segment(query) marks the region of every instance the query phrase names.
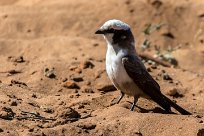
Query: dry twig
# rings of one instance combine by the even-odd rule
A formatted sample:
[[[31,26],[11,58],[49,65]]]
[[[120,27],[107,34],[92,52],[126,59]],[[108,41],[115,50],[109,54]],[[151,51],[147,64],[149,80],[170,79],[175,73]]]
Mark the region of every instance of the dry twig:
[[[28,119],[35,119],[45,121],[50,121],[48,120],[52,121],[55,121],[56,119],[51,118],[47,118],[39,115],[35,113],[31,112],[22,111],[22,113],[20,113],[24,116],[17,116],[18,121],[19,120]]]
[[[142,57],[140,58],[145,59],[153,61],[165,67],[171,67],[172,65],[170,63],[162,61],[162,60],[155,58],[152,56],[146,53],[139,53],[139,57]]]

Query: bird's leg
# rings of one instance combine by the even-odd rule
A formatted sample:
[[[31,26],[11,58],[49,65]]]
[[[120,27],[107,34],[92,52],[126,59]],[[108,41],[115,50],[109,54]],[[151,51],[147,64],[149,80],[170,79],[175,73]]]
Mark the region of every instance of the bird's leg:
[[[121,92],[120,96],[116,98],[115,98],[111,101],[111,105],[114,105],[119,103],[124,96],[124,94],[125,93]]]
[[[130,110],[133,111],[134,110],[134,106],[135,106],[137,102],[139,97],[138,96],[134,96],[134,101],[132,105]]]
[[[124,93],[122,91],[121,94],[119,97],[117,102],[115,103],[119,104],[119,103],[122,99],[124,97]]]

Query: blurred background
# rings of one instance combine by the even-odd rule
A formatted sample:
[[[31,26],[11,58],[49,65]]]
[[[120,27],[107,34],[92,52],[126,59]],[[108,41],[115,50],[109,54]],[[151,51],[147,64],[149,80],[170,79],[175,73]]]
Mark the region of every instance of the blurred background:
[[[175,49],[171,54],[175,57],[178,62],[180,67],[186,69],[201,73],[204,73],[203,69],[204,63],[204,21],[204,2],[201,0],[180,0],[182,1],[170,0],[167,1],[163,0],[120,0],[102,1],[98,0],[94,1],[80,0],[81,1],[65,0],[32,0],[28,1],[24,0],[1,0],[0,3],[1,7],[0,36],[1,44],[0,48],[2,53],[7,53],[2,45],[7,43],[6,40],[33,40],[58,36],[59,37],[67,37],[68,39],[74,36],[86,38],[87,40],[94,39],[102,40],[103,39],[94,35],[95,30],[106,21],[110,19],[119,19],[128,23],[131,27],[136,38],[138,51],[142,44],[147,37],[151,43],[150,48],[154,55],[155,46],[159,46],[162,53],[164,53],[168,48]],[[162,27],[148,36],[145,36],[143,32],[149,24],[154,25],[162,24]]]
[[[0,3],[1,7],[0,36],[2,44],[6,44],[4,40],[33,40],[41,38],[46,38],[58,36],[68,37],[68,39],[74,36],[90,39],[97,39],[101,40],[103,39],[94,35],[94,31],[107,20],[112,19],[119,19],[128,23],[131,27],[136,38],[137,44],[137,48],[140,48],[146,37],[151,42],[150,47],[152,51],[155,49],[155,45],[160,47],[161,53],[170,48],[177,49],[171,53],[178,60],[179,64],[182,68],[189,69],[193,71],[197,71],[203,74],[204,59],[203,61],[204,47],[203,48],[204,40],[203,33],[204,25],[203,23],[204,19],[204,2],[201,0],[183,0],[179,1],[173,0],[136,0],[138,1],[130,0],[120,0],[102,1],[98,0],[92,1],[82,0],[78,1],[68,0],[29,0],[31,1],[23,0],[1,0]],[[163,24],[161,28],[155,32],[153,32],[150,36],[145,36],[143,32],[148,24],[156,25]],[[0,46],[1,52],[2,52],[5,47]]]

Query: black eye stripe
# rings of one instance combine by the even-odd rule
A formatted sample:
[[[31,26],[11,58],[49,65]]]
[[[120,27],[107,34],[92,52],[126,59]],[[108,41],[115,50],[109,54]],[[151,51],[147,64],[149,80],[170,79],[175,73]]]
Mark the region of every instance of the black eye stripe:
[[[107,33],[114,33],[116,31],[113,29],[109,29],[104,31]]]
[[[132,32],[129,30],[131,29],[127,30],[117,30],[114,32],[113,39],[113,44],[114,44],[127,41],[131,38],[132,38]],[[122,37],[127,37],[125,38],[120,38]]]
[[[104,33],[115,33],[113,34],[120,33],[124,33],[129,31],[131,30],[117,30],[113,29],[109,29],[104,31],[106,32]]]

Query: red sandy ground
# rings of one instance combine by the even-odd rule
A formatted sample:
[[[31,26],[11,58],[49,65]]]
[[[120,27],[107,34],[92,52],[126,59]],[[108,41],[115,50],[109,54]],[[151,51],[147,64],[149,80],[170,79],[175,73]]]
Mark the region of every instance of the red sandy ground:
[[[5,136],[21,136],[28,135],[32,136],[43,135],[51,136],[64,135],[101,135],[105,136],[114,135],[173,136],[189,136],[204,135],[204,79],[204,31],[204,4],[203,0],[139,0],[135,1],[131,0],[95,0],[93,1],[83,0],[78,1],[68,0],[2,0],[0,2],[0,135]],[[140,52],[140,46],[144,39],[142,31],[147,23],[155,24],[162,23],[167,24],[149,37],[152,46],[146,52],[153,56],[155,53],[154,45],[159,45],[164,52],[170,46],[179,48],[173,52],[173,56],[178,60],[178,67],[174,68],[169,68],[159,65],[155,67],[147,64],[144,64],[151,70],[150,74],[157,80],[161,87],[163,93],[193,114],[190,116],[179,115],[176,111],[175,114],[168,114],[155,103],[142,98],[138,102],[134,112],[129,110],[133,98],[127,96],[118,104],[112,105],[110,102],[120,94],[112,87],[105,71],[105,63],[106,43],[102,37],[94,35],[95,30],[106,21],[113,18],[120,19],[127,23],[131,26],[137,42],[136,47],[138,52]],[[164,80],[162,75],[165,71],[173,80]],[[165,36],[170,33],[174,38]],[[177,93],[172,95],[172,90]]]

